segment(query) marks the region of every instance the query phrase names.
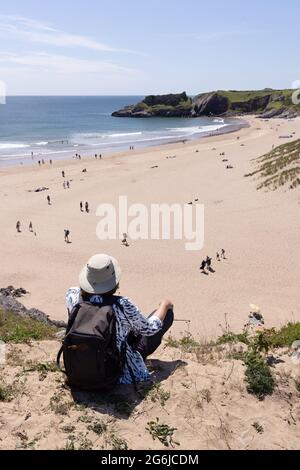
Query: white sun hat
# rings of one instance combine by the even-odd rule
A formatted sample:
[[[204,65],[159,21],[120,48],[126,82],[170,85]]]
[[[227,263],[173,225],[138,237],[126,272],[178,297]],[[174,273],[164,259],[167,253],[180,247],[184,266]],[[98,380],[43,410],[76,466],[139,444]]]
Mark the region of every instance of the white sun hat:
[[[82,270],[79,275],[79,284],[82,290],[90,294],[104,294],[113,290],[119,283],[121,275],[121,270],[118,261],[114,257],[104,254],[96,254],[90,258]]]
[[[250,304],[250,312],[253,313],[260,314],[261,310],[260,307],[254,304]]]

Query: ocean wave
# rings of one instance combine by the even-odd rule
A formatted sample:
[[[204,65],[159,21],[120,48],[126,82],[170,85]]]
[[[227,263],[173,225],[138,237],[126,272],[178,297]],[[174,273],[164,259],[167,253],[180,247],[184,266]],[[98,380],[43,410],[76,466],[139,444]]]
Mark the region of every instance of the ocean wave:
[[[205,132],[211,132],[216,131],[224,127],[228,126],[228,124],[224,124],[226,123],[218,125],[213,125],[203,126],[199,128],[200,132],[204,133]]]
[[[142,132],[132,132],[128,133],[121,133],[109,134],[105,134],[102,136],[112,138],[118,137],[122,137],[138,135],[142,135]]]
[[[168,131],[175,132],[184,132],[188,134],[193,134],[199,132],[200,127],[198,126],[193,126],[189,127],[183,127],[171,128],[167,128]],[[206,127],[205,125],[204,127]]]
[[[47,141],[43,141],[35,143],[34,144],[34,145],[39,146],[45,146],[49,144],[49,142]]]
[[[199,133],[209,132],[217,130],[228,125],[224,123],[224,120],[214,120],[213,122],[217,123],[213,125],[196,126],[186,127],[169,128],[166,130],[176,133],[185,133],[189,135],[191,135]],[[216,124],[219,123],[218,125]]]
[[[73,140],[86,139],[98,139],[109,138],[124,137],[138,135],[142,135],[142,132],[113,133],[109,133],[105,132],[107,133],[83,133],[77,134],[73,136]]]
[[[0,143],[0,150],[13,149],[29,148],[30,146],[29,144],[21,143]]]

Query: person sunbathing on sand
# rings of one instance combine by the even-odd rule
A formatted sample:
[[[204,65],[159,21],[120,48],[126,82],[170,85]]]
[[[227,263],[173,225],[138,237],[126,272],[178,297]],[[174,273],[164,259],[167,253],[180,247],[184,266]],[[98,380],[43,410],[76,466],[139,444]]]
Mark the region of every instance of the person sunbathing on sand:
[[[96,320],[91,319],[93,315],[100,315],[101,309],[108,305],[111,307],[115,324],[115,345],[120,354],[126,354],[117,382],[121,384],[129,384],[150,380],[150,374],[145,363],[145,359],[156,351],[162,342],[162,338],[172,325],[174,320],[173,303],[170,299],[163,300],[155,311],[150,316],[144,316],[136,306],[126,297],[116,295],[121,280],[121,269],[117,260],[112,256],[105,254],[96,254],[89,259],[79,274],[79,287],[71,287],[66,294],[66,303],[69,316],[74,315],[74,310],[85,303],[85,308],[89,307],[90,322],[96,325]],[[80,352],[76,353],[76,358],[82,357]],[[80,370],[79,362],[76,369]],[[116,350],[112,344],[112,351]],[[85,320],[81,316],[81,321]]]

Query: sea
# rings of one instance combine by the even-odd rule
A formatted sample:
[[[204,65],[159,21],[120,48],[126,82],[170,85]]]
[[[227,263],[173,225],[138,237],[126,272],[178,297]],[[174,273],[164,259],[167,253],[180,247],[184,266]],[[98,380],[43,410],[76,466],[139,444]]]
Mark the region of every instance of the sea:
[[[20,164],[31,164],[39,159],[50,160],[72,157],[77,153],[82,156],[100,154],[104,155],[129,149],[133,145],[135,149],[185,140],[193,139],[234,130],[242,125],[236,119],[209,118],[207,117],[193,118],[120,118],[111,116],[112,112],[143,100],[143,96],[48,96],[38,97],[7,96],[6,104],[0,104],[0,166],[4,166]]]

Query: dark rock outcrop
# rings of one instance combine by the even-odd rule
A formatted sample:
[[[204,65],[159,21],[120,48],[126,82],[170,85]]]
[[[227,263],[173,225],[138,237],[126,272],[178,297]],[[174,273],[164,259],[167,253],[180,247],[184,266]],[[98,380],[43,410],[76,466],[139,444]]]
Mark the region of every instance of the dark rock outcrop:
[[[15,298],[21,296],[17,294],[23,295],[25,290],[21,288],[19,289],[14,289],[11,285],[7,288],[1,289],[0,296],[0,308],[4,311],[12,312],[23,317],[27,316],[34,319],[46,324],[60,328],[66,328],[66,323],[62,321],[51,320],[45,313],[35,308],[28,309]]]
[[[7,297],[9,296],[17,298],[21,297],[29,292],[22,288],[23,287],[15,289],[13,286],[9,286],[6,288],[0,288],[0,295],[6,296]]]
[[[150,95],[146,97],[143,101],[146,105],[151,107],[154,106],[161,105],[170,106],[174,106],[174,107],[179,105],[183,102],[188,102],[189,98],[187,97],[186,92],[183,92],[179,94],[154,95]]]
[[[268,110],[259,115],[260,118],[265,119],[277,118],[290,119],[294,118],[300,115],[298,111],[290,109],[283,107],[283,108],[276,109],[278,108]]]
[[[265,109],[269,103],[271,95],[267,94],[267,95],[260,97],[256,97],[247,101],[231,103],[230,108],[233,112],[238,111],[238,112],[247,113],[256,113],[257,111],[261,111]]]
[[[206,94],[201,94],[197,96],[193,99],[193,103],[191,115],[192,117],[203,116],[208,116],[212,115],[215,116],[222,115],[228,111],[230,104],[229,99],[217,93],[208,93]]]
[[[120,110],[112,113],[112,116],[119,117],[133,117],[137,118],[156,117],[186,117],[190,116],[192,107],[192,101],[184,92],[178,94],[156,95],[149,95],[141,102],[131,106],[127,106]]]

